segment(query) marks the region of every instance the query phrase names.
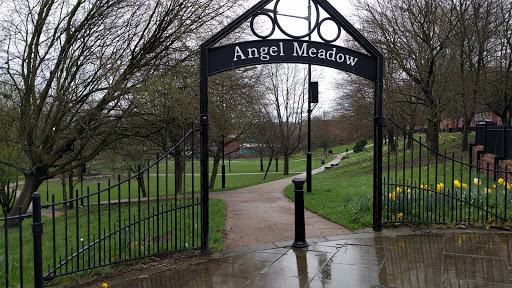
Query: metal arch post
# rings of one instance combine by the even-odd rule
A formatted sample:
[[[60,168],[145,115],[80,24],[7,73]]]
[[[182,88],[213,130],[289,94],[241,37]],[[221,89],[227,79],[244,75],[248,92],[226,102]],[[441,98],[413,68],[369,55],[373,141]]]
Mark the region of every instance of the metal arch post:
[[[204,46],[201,46],[200,79],[200,146],[201,144],[200,166],[201,208],[201,253],[209,253],[209,174],[208,149],[209,118],[208,109],[208,48]]]
[[[312,68],[311,64],[308,64],[308,97],[307,120],[307,146],[306,173],[306,181],[307,187],[306,192],[312,192],[312,163],[311,140],[311,112],[312,114],[311,105],[311,90],[312,72]],[[308,31],[311,31],[311,19],[312,15],[311,10],[311,0],[308,0]],[[308,40],[311,40],[311,33],[308,37]]]
[[[375,82],[374,120],[374,151],[373,200],[373,229],[376,233],[382,231],[382,200],[383,202],[382,193],[382,176],[383,170],[382,166],[383,150],[383,113],[382,115],[383,87],[384,59],[382,55],[379,55],[377,65],[378,76]]]

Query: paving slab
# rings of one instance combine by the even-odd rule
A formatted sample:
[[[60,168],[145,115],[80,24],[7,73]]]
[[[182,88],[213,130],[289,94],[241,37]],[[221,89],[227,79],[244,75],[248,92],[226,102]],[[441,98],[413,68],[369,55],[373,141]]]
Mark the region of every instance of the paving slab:
[[[512,234],[497,232],[468,233],[464,231],[424,233],[415,232],[394,234],[385,232],[357,234],[340,237],[345,239],[328,241],[320,238],[308,239],[309,247],[295,250],[290,247],[265,249],[276,245],[257,246],[262,250],[232,255],[196,263],[192,266],[183,265],[164,272],[152,274],[142,278],[132,279],[110,285],[114,287],[130,288],[135,287],[268,287],[440,287],[512,287],[512,276],[508,264],[509,259],[508,248]]]

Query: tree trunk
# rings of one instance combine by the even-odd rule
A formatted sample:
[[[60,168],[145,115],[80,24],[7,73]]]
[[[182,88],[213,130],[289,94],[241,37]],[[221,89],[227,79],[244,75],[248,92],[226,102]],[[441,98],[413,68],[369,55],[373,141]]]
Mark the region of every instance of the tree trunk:
[[[61,182],[63,194],[63,199],[64,203],[66,203],[67,199],[67,186],[65,174],[61,174]],[[63,205],[65,210],[66,208],[67,210],[67,205],[65,204]]]
[[[471,117],[465,117],[464,120],[464,126],[462,144],[462,151],[469,151],[469,135],[471,122],[473,118],[473,115],[469,116]]]
[[[31,174],[27,175],[26,173],[25,178],[25,183],[21,192],[13,208],[9,214],[9,216],[15,216],[19,215],[20,207],[21,209],[21,214],[25,214],[27,211],[31,202],[31,197],[33,193],[35,193],[42,183],[43,183],[44,179]],[[11,220],[7,222],[8,227],[15,227],[19,224],[19,220]]]
[[[413,145],[413,129],[407,129],[410,131],[407,131],[407,136],[406,134],[407,140],[406,149],[409,150],[410,150]]]
[[[277,157],[275,158],[276,166],[276,172],[280,172],[278,170],[279,158]]]
[[[67,199],[73,199],[74,197],[73,192],[74,188],[73,175],[73,170],[70,170],[68,176],[69,194],[69,198]],[[73,207],[73,203],[72,201],[67,203],[67,207],[72,209]]]
[[[273,158],[274,157],[270,157],[269,160],[266,171],[265,171],[264,175],[263,180],[265,180],[271,166],[271,165]]]
[[[511,120],[510,116],[512,116],[512,113],[509,113],[508,107],[502,111],[503,112],[499,114],[500,119],[501,118],[503,125],[509,125],[511,124]]]
[[[218,167],[220,162],[220,158],[217,154],[216,156],[215,154],[212,169],[212,173],[211,175],[209,189],[214,189],[216,178],[218,171]]]
[[[4,217],[7,217],[12,209],[13,206],[16,199],[16,196],[18,188],[18,181],[17,179],[15,184],[14,189],[11,190],[11,185],[9,181],[6,186],[2,186],[0,190],[0,202],[2,210]]]
[[[409,149],[409,151],[412,147],[414,142],[414,131],[416,124],[416,122],[414,121],[409,121],[409,129],[406,131],[408,132],[407,139],[407,149]]]
[[[427,127],[426,136],[429,147],[432,151],[439,152],[439,122],[438,120],[434,118],[435,119],[430,118],[432,119],[428,119],[428,123]]]
[[[142,192],[142,196],[145,197],[147,196],[147,193],[146,188],[144,182],[144,177],[143,173],[141,174],[140,174],[135,178],[137,179],[140,190]]]
[[[260,152],[260,171],[262,172],[264,171],[263,160],[263,154],[264,153]]]
[[[390,152],[396,152],[396,147],[394,135],[394,131],[393,127],[389,127],[394,124],[388,122],[388,127],[387,131],[388,137],[388,148]]]
[[[174,155],[175,165],[175,193],[179,193],[182,191],[183,187],[183,177],[184,173],[183,160],[181,149],[180,150],[178,146],[177,148]]]
[[[289,175],[289,155],[285,154],[284,157],[284,166],[283,175]]]

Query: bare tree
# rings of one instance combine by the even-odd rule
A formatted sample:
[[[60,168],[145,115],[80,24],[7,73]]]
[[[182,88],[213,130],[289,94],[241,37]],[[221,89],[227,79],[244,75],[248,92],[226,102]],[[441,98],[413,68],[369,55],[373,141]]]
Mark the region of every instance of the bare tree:
[[[189,57],[188,41],[193,39],[194,33],[212,19],[230,8],[233,2],[225,0],[213,1],[192,0],[140,1],[119,0],[109,1],[100,0],[90,1],[13,0],[3,1],[0,23],[2,31],[0,58],[0,70],[10,78],[4,85],[9,85],[14,92],[13,100],[19,112],[14,115],[18,130],[15,137],[4,141],[22,150],[28,164],[1,159],[0,163],[17,169],[25,175],[25,184],[13,210],[25,212],[30,204],[31,196],[44,180],[76,168],[93,158],[108,145],[128,132],[130,120],[137,116],[133,99],[134,88],[140,85],[149,74],[161,70],[162,66],[174,65]]]
[[[265,91],[267,95],[264,106],[268,114],[273,116],[273,120],[278,126],[280,151],[284,159],[284,167],[283,171],[284,175],[289,175],[289,158],[296,149],[300,145],[302,128],[305,117],[305,106],[307,103],[307,71],[304,67],[293,64],[280,64],[278,65],[270,65],[266,71],[266,82]]]
[[[212,172],[210,179],[210,189],[214,189],[219,164],[224,152],[224,148],[232,143],[243,141],[253,124],[258,105],[260,102],[261,97],[257,88],[259,75],[259,71],[248,69],[244,70],[237,70],[226,72],[213,76],[210,81],[211,85],[210,110],[211,127],[209,135],[211,141],[214,145],[209,152],[213,159]]]
[[[278,124],[274,120],[274,114],[263,106],[260,106],[259,112],[256,117],[254,126],[251,130],[252,134],[250,140],[257,144],[260,155],[260,159],[261,171],[264,171],[263,180],[265,180],[269,171],[273,160],[276,159],[276,168],[278,164],[277,162],[280,150],[279,131]],[[269,158],[268,163],[265,170],[263,167],[263,158],[264,152]]]
[[[348,77],[341,79],[335,83],[335,89],[341,93],[337,95],[335,111],[340,121],[343,128],[343,142],[354,142],[363,138],[368,139],[372,136],[373,118],[373,88],[371,83],[367,81],[363,81],[354,76],[348,76]]]
[[[501,118],[503,123],[510,124],[512,112],[512,2],[508,1],[498,1],[498,8],[496,14],[498,15],[500,23],[496,37],[492,41],[495,47],[488,69],[488,83],[489,89],[487,90],[486,101],[487,107]]]
[[[415,102],[424,106],[427,118],[427,141],[431,149],[438,151],[439,145],[438,136],[442,110],[444,106],[443,89],[445,84],[441,80],[445,68],[444,61],[449,41],[453,35],[452,18],[452,10],[446,2],[434,0],[413,0],[409,1],[397,0],[383,0],[378,2],[365,0],[360,0],[357,7],[362,11],[361,23],[372,42],[383,51],[387,60],[397,64],[401,72],[395,76],[402,78],[407,77],[423,92],[415,97]]]
[[[455,115],[459,115],[463,118],[464,128],[462,147],[463,152],[469,150],[469,135],[471,122],[474,116],[477,112],[481,112],[484,101],[484,96],[487,94],[488,70],[489,63],[493,54],[492,43],[501,24],[499,18],[500,1],[472,0],[465,1],[453,1],[452,6],[455,12],[454,19],[454,36],[452,39],[450,47],[450,62],[454,65],[446,65],[455,68],[452,74],[451,72],[447,77],[451,84],[449,90],[453,93],[447,93],[454,101],[456,111]]]

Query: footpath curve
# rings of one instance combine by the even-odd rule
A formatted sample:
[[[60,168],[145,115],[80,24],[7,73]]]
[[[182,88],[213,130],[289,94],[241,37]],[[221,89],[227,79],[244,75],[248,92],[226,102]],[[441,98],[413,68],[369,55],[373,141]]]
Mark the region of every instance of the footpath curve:
[[[284,194],[285,187],[291,184],[293,179],[297,177],[305,178],[306,173],[249,187],[227,191],[210,193],[211,198],[224,200],[226,205],[226,213],[224,247],[227,250],[294,239],[295,232],[294,221],[294,202],[288,199]],[[310,211],[305,210],[306,238],[324,237],[351,233],[350,230]],[[336,159],[323,166],[312,171],[313,174],[324,171],[325,167],[340,161],[347,153],[337,154]],[[313,194],[314,192],[314,181],[313,183]]]

